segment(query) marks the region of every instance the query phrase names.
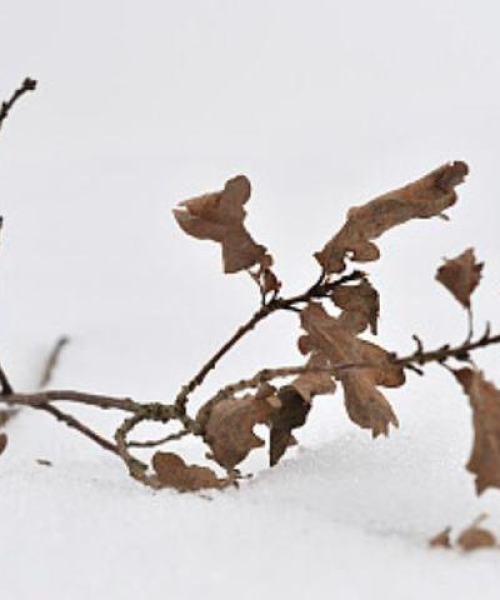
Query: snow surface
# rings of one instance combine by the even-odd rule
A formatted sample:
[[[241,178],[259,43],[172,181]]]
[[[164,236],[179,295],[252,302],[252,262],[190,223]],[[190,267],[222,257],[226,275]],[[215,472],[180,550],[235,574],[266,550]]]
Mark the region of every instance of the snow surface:
[[[497,2],[420,1],[339,2],[119,1],[75,3],[20,0],[0,3],[0,98],[7,97],[25,74],[40,78],[40,90],[19,103],[0,136],[0,212],[6,219],[0,254],[0,356],[17,389],[33,390],[52,342],[63,332],[71,337],[52,386],[131,396],[139,400],[171,399],[179,387],[255,308],[258,298],[246,276],[222,276],[218,247],[186,238],[176,227],[169,210],[181,198],[220,187],[226,179],[243,171],[254,183],[248,223],[257,240],[271,247],[288,293],[301,291],[318,273],[311,256],[341,224],[347,208],[410,180],[451,159],[467,159],[473,171],[448,224],[438,220],[410,224],[383,236],[381,260],[369,269],[382,298],[380,343],[402,352],[412,349],[411,334],[417,331],[429,346],[462,339],[467,323],[462,310],[432,278],[442,256],[453,256],[471,244],[487,264],[483,283],[475,298],[478,325],[490,318],[497,327],[500,256],[498,252],[498,140],[500,136],[500,46]],[[257,475],[240,489],[198,496],[146,490],[128,478],[121,463],[45,415],[25,410],[7,426],[11,443],[0,461],[0,593],[2,600],[62,599],[211,598],[497,598],[500,581],[500,552],[484,551],[471,555],[427,550],[427,539],[449,524],[458,531],[486,511],[491,528],[500,534],[500,493],[491,490],[478,499],[464,466],[472,445],[469,403],[446,373],[431,367],[425,379],[410,377],[407,387],[389,393],[402,426],[388,438],[374,441],[346,419],[340,395],[318,400],[307,427],[297,434],[301,442],[276,469],[266,470],[265,451],[256,452],[243,466]],[[296,318],[287,314],[271,318],[224,361],[196,399],[197,404],[223,384],[254,373],[259,367],[298,363]],[[110,435],[119,417],[79,408],[76,412]],[[488,376],[500,383],[498,349],[477,355]],[[203,448],[188,441],[176,444],[191,461],[202,460]],[[53,461],[52,468],[37,464],[37,458]],[[142,429],[145,438],[158,431]]]

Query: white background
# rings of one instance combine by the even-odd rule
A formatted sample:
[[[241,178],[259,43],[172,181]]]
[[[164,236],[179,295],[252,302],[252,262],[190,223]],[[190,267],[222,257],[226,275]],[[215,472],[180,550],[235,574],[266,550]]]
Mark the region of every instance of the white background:
[[[0,212],[5,218],[0,257],[0,349],[2,361],[17,389],[33,389],[52,341],[63,333],[73,337],[52,385],[134,396],[137,400],[167,400],[258,305],[257,293],[246,275],[222,276],[218,246],[187,238],[177,227],[169,211],[180,199],[222,187],[226,179],[244,172],[254,184],[247,225],[256,239],[272,250],[287,293],[300,292],[318,276],[312,255],[341,226],[347,208],[416,178],[450,159],[465,159],[472,170],[449,224],[439,220],[414,222],[389,233],[381,239],[382,259],[368,268],[382,296],[380,341],[400,353],[412,349],[411,334],[417,331],[429,346],[462,340],[467,325],[462,309],[433,278],[443,256],[454,256],[472,244],[486,264],[484,281],[475,298],[478,328],[488,319],[499,326],[500,256],[498,250],[498,141],[500,137],[500,14],[494,1],[323,1],[64,1],[0,1],[0,98],[6,98],[27,74],[40,80],[39,90],[19,102],[0,135]],[[499,491],[490,491],[476,500],[471,476],[463,469],[471,446],[470,412],[467,400],[446,373],[434,367],[423,380],[411,376],[407,386],[389,394],[402,425],[387,439],[373,441],[346,419],[340,395],[318,400],[308,427],[298,434],[303,446],[273,471],[265,471],[265,452],[256,453],[246,467],[259,475],[244,488],[208,499],[147,491],[128,479],[120,463],[45,416],[25,411],[9,425],[10,445],[0,462],[0,593],[5,599],[250,597],[441,598],[496,597],[500,578],[497,552],[464,556],[427,551],[426,540],[449,523],[459,531],[483,510],[491,514],[490,525],[500,534]],[[273,317],[234,351],[198,396],[198,402],[223,383],[251,375],[257,368],[297,362],[298,319],[287,313]],[[489,378],[500,383],[498,349],[476,356]],[[110,433],[116,416],[80,413]],[[202,456],[202,449],[188,444],[183,451],[194,460]],[[52,469],[36,464],[37,457],[53,460]]]

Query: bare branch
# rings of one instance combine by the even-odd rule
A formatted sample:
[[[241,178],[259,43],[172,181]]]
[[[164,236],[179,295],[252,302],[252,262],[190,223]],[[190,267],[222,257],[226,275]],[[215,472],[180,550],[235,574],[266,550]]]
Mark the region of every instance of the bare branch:
[[[70,341],[69,337],[61,336],[56,342],[46,361],[38,387],[42,389],[48,386],[52,380],[55,369],[59,361],[62,352],[64,348]]]
[[[37,81],[27,77],[19,88],[15,90],[11,97],[6,101],[2,102],[0,109],[0,131],[14,104],[26,93],[35,90],[37,85]]]

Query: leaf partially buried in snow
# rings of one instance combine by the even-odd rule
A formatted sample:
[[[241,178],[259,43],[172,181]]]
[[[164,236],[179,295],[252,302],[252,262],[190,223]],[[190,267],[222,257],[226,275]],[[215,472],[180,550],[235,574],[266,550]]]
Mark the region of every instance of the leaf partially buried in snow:
[[[8,438],[6,434],[4,433],[0,433],[0,455],[4,452],[7,446],[8,442]]]
[[[205,427],[205,440],[212,450],[213,458],[223,467],[231,469],[244,460],[253,449],[262,446],[265,442],[253,432],[254,425],[267,422],[271,415],[277,408],[273,402],[274,386],[264,385],[254,394],[248,394],[240,399],[232,397],[222,400],[213,407]]]
[[[475,257],[473,248],[469,248],[457,257],[453,259],[446,260],[445,264],[439,268],[436,275],[436,279],[446,287],[463,307],[470,308],[471,295],[479,284],[484,263],[477,263]]]
[[[451,529],[452,528],[448,527],[433,537],[429,542],[429,546],[432,548],[444,548],[448,549],[451,548],[451,544],[450,537]]]
[[[344,285],[336,287],[333,292],[331,297],[336,306],[342,309],[343,311],[339,318],[340,322],[348,328],[352,333],[357,334],[362,332],[369,326],[372,334],[377,335],[377,325],[380,309],[380,304],[379,295],[376,289],[372,286],[368,280],[364,279],[356,285]]]
[[[161,485],[165,487],[173,488],[181,492],[190,491],[197,491],[203,489],[220,489],[226,486],[228,482],[224,479],[219,479],[211,469],[195,465],[187,465],[181,457],[174,453],[166,452],[157,452],[153,457],[152,464]]]
[[[181,228],[190,235],[199,239],[216,241],[222,245],[224,272],[229,273],[234,273],[268,261],[265,247],[256,243],[245,228],[244,223],[246,213],[244,206],[250,197],[251,187],[249,180],[245,176],[241,175],[228,181],[222,191],[207,194],[181,202],[178,207],[174,209],[174,215]]]
[[[320,351],[328,357],[332,365],[359,365],[359,367],[339,370],[336,376],[343,386],[347,411],[351,420],[360,426],[371,430],[374,438],[382,434],[388,435],[390,423],[397,428],[398,421],[388,401],[377,388],[377,386],[396,387],[400,386],[406,381],[402,368],[390,363],[390,354],[377,345],[356,338],[340,320],[327,314],[323,307],[317,304],[312,303],[301,312],[301,323],[308,335],[307,340],[302,339],[300,343],[301,350],[313,348]]]
[[[463,181],[468,172],[468,166],[463,162],[458,161],[442,166],[416,181],[374,199],[362,206],[351,208],[348,213],[346,222],[337,234],[315,256],[327,274],[342,272],[345,268],[345,259],[350,258],[361,263],[376,260],[381,256],[377,245],[372,242],[388,230],[415,218],[421,219],[436,216],[443,216],[443,211],[455,204],[457,198],[455,187]]]
[[[489,487],[500,488],[500,391],[491,383],[486,381],[482,372],[468,368],[463,368],[455,371],[455,376],[470,399],[473,415],[474,442],[471,456],[467,465],[467,469],[476,476],[476,490],[479,495]]]
[[[497,547],[497,542],[496,537],[488,530],[479,526],[482,521],[486,518],[486,515],[482,515],[476,519],[472,525],[461,533],[457,540],[457,543],[463,550],[468,552],[480,549]]]

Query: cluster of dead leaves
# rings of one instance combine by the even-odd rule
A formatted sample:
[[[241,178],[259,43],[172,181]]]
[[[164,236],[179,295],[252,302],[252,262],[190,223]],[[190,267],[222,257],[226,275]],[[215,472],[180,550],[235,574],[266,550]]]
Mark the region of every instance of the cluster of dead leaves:
[[[474,520],[472,524],[461,532],[456,539],[455,545],[465,552],[469,552],[481,549],[499,548],[497,540],[494,534],[480,525],[488,516],[483,514]],[[454,547],[450,536],[452,528],[448,527],[432,538],[429,542],[430,548],[441,548],[450,549]]]
[[[464,367],[454,371],[454,375],[469,399],[472,410],[474,437],[472,452],[466,468],[474,474],[477,494],[481,494],[490,487],[500,488],[500,392],[493,383],[486,380],[483,373],[476,368]],[[471,311],[471,298],[480,281],[483,264],[476,261],[474,250],[470,248],[455,258],[446,260],[444,265],[439,268],[436,279],[443,284],[461,305]]]
[[[379,295],[366,276],[355,284],[337,285],[328,298],[339,311],[337,316],[330,315],[320,301],[309,302],[301,312],[300,321],[306,333],[299,340],[299,350],[309,358],[306,366],[309,370],[280,390],[268,385],[242,398],[230,397],[221,401],[213,408],[205,428],[205,440],[211,450],[211,458],[230,472],[254,449],[262,446],[265,441],[254,433],[254,425],[266,423],[270,430],[270,464],[275,465],[293,442],[292,429],[302,426],[306,421],[314,396],[334,392],[337,380],[343,388],[346,409],[351,420],[361,427],[370,430],[374,437],[388,434],[390,425],[398,427],[398,420],[389,402],[379,387],[401,387],[405,381],[403,369],[393,364],[391,354],[376,344],[360,339],[359,335],[369,329],[372,334],[377,334],[380,305]],[[442,166],[418,180],[349,211],[346,223],[316,256],[327,278],[344,270],[348,258],[357,261],[372,261],[379,258],[380,253],[373,241],[390,229],[413,219],[440,216],[457,201],[455,187],[462,182],[469,170],[464,162],[455,162]],[[250,197],[251,186],[247,178],[241,175],[228,181],[223,190],[183,202],[173,211],[178,223],[185,232],[199,239],[208,239],[221,243],[225,273],[232,273],[247,269],[258,282],[264,295],[272,291],[278,293],[281,285],[271,269],[272,260],[265,247],[256,243],[245,228],[245,205]],[[466,285],[450,283],[451,291],[462,298],[478,284],[473,278]],[[460,260],[458,266],[446,264],[438,278],[445,284],[456,279],[455,272],[448,274],[451,269],[462,269]],[[481,268],[477,267],[473,270],[478,280]],[[220,485],[212,479],[214,487]],[[470,251],[466,260],[471,261]]]

